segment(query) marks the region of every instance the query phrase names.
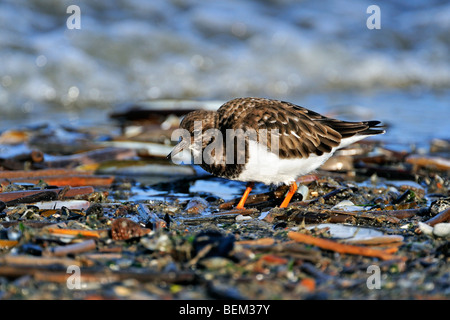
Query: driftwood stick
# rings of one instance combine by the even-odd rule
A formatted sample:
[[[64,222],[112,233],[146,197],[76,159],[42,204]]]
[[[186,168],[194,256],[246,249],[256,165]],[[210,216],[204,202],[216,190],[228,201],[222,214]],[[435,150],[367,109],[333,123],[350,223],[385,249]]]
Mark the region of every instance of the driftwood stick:
[[[81,262],[77,260],[69,258],[55,257],[40,257],[25,255],[13,255],[9,254],[0,258],[0,264],[19,267],[31,266],[40,267],[60,265],[61,266],[68,266],[73,265],[82,266]]]
[[[168,272],[155,272],[154,270],[144,269],[134,270],[132,269],[113,271],[107,268],[97,267],[81,267],[80,271],[81,281],[81,285],[86,282],[97,282],[102,283],[115,281],[119,281],[127,279],[135,279],[142,282],[147,282],[182,283],[190,283],[197,280],[195,272],[190,271]],[[52,266],[24,266],[0,265],[0,276],[11,278],[17,278],[28,275],[32,276],[36,279],[43,281],[48,281],[60,283],[67,283],[68,278],[73,274],[67,272],[67,267],[63,266],[58,267]]]
[[[376,249],[366,247],[344,244],[334,241],[326,239],[316,237],[292,231],[288,233],[288,237],[293,240],[299,242],[316,246],[320,247],[322,249],[334,251],[340,253],[347,254],[360,255],[381,258],[379,259],[385,260],[400,259],[404,259],[403,257],[399,257],[392,254],[392,249],[388,250]]]
[[[102,236],[106,236],[108,232],[107,230],[94,230],[74,229],[70,229],[56,228],[50,227],[45,230],[49,232],[49,233],[60,236],[84,237],[93,238],[101,238]]]
[[[92,250],[96,248],[96,243],[94,240],[90,239],[82,242],[68,245],[64,246],[59,246],[51,248],[50,248],[44,252],[45,255],[50,256],[65,256],[69,254],[75,254]]]
[[[450,208],[447,209],[442,211],[436,215],[432,218],[424,222],[431,226],[433,226],[439,223],[446,222],[450,221]]]

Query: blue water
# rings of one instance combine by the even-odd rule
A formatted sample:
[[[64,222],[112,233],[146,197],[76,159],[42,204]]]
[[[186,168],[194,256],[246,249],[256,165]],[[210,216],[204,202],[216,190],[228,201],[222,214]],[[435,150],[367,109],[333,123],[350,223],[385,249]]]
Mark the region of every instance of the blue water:
[[[357,119],[378,119],[390,124],[388,134],[381,138],[407,145],[413,143],[427,145],[434,137],[449,138],[450,99],[450,2],[441,0],[387,1],[311,1],[277,0],[265,1],[177,0],[89,1],[1,0],[0,8],[0,132],[12,126],[47,121],[66,124],[96,124],[106,122],[109,112],[121,104],[144,100],[174,99],[227,100],[241,96],[257,96],[282,99],[328,114]],[[381,15],[381,29],[368,29],[366,24],[368,17],[367,8],[373,4],[379,5]],[[66,12],[69,5],[77,4],[81,11],[80,29],[68,29],[66,23],[71,14]]]

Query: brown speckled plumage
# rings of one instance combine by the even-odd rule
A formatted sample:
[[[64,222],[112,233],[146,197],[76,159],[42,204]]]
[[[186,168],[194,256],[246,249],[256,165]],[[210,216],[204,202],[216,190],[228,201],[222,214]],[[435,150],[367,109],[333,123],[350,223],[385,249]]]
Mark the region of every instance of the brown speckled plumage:
[[[194,121],[202,121],[203,132],[211,128],[219,129],[225,138],[226,129],[240,129],[244,131],[252,129],[258,132],[262,129],[266,130],[270,136],[271,130],[277,130],[279,139],[279,159],[307,158],[314,154],[318,156],[332,152],[332,149],[338,147],[343,139],[357,135],[364,136],[379,134],[385,131],[376,126],[381,122],[377,121],[349,122],[326,117],[307,109],[288,102],[261,98],[238,98],[225,103],[216,111],[210,111],[200,110],[189,113],[181,122],[180,127],[186,129],[194,135]],[[211,164],[201,163],[202,168],[214,175],[231,179],[235,179],[244,168],[244,164],[223,162]],[[214,141],[214,137],[204,135],[202,149]],[[245,146],[245,160],[248,161],[248,142]],[[225,158],[226,142],[224,138],[224,149],[217,152],[222,152]],[[271,141],[269,137],[266,144],[270,151]],[[236,160],[238,155],[234,154]]]

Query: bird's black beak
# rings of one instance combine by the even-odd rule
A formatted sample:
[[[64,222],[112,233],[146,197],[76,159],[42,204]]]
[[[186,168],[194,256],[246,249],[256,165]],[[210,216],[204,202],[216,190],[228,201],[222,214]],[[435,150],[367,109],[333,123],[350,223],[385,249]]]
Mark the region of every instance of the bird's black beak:
[[[168,159],[172,159],[175,155],[181,152],[186,148],[188,147],[188,143],[184,140],[180,142],[179,142],[167,156],[166,158]]]

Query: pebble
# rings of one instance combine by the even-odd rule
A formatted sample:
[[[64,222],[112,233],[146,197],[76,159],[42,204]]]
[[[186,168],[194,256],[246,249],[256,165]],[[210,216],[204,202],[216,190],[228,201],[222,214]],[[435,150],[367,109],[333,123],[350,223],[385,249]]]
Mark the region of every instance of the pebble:
[[[445,238],[450,236],[450,223],[439,223],[437,224],[433,227],[425,223],[419,222],[418,224],[420,231],[424,234],[429,236],[433,236]]]
[[[433,233],[435,236],[444,238],[450,236],[450,223],[439,223],[435,225],[433,229]]]

